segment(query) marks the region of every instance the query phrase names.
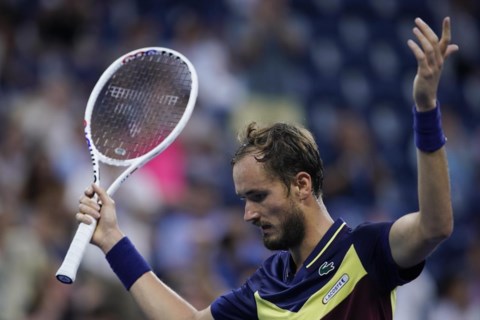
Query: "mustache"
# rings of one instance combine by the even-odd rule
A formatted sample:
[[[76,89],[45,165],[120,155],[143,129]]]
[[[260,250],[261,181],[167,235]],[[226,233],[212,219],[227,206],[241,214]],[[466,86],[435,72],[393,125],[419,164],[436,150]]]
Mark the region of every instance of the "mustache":
[[[259,220],[257,220],[253,222],[253,225],[260,228],[270,227],[274,226],[270,223],[265,221]]]

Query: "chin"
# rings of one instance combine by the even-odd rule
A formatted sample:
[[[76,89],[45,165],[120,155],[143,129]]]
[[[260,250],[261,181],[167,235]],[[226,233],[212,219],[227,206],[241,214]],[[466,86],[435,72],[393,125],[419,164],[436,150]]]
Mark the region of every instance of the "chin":
[[[264,237],[263,242],[265,247],[270,250],[274,251],[281,250],[288,250],[288,248],[280,241],[273,239],[269,239]]]

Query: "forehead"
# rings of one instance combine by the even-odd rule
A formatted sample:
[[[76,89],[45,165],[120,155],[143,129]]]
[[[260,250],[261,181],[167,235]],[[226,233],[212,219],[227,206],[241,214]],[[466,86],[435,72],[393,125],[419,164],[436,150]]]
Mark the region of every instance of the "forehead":
[[[233,167],[233,178],[236,190],[240,194],[252,189],[264,188],[274,183],[275,179],[270,175],[267,172],[264,167],[263,163],[258,162],[253,155],[247,155],[239,160]]]

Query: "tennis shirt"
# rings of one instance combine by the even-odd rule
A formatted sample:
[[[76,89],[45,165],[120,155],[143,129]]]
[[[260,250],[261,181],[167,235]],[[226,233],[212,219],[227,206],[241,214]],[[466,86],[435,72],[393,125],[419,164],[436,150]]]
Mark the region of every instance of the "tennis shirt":
[[[215,320],[237,319],[241,320],[260,319],[265,320],[290,319],[336,319],[393,319],[396,287],[413,280],[420,274],[424,266],[424,262],[405,270],[397,266],[392,257],[389,242],[389,232],[393,223],[365,223],[352,230],[342,219],[337,219],[306,260],[297,273],[289,251],[278,251],[267,259],[255,273],[239,288],[222,295],[211,304],[211,312]]]

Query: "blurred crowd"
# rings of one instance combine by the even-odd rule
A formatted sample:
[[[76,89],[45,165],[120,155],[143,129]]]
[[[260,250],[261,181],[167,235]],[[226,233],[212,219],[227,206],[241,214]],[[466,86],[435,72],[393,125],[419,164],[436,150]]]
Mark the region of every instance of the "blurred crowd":
[[[177,49],[191,60],[199,74],[199,97],[193,116],[179,139],[157,158],[134,174],[115,194],[120,224],[160,277],[198,308],[203,308],[224,291],[238,286],[270,253],[264,249],[256,229],[243,222],[243,207],[236,197],[231,178],[230,157],[236,148],[236,131],[252,119],[260,122],[283,121],[301,123],[311,129],[317,138],[325,167],[324,200],[333,217],[342,217],[353,227],[364,221],[390,220],[417,209],[415,150],[412,137],[411,90],[417,64],[405,41],[412,37],[413,19],[419,15],[439,33],[443,16],[451,16],[454,41],[461,49],[446,62],[439,90],[450,167],[455,223],[454,235],[431,256],[420,279],[398,289],[396,319],[464,320],[480,319],[480,207],[478,186],[480,181],[480,2],[473,0],[231,0],[210,1],[176,0],[0,0],[0,320],[80,320],[143,319],[131,298],[113,274],[99,249],[89,246],[74,285],[61,285],[54,277],[76,229],[75,215],[80,195],[92,180],[91,166],[83,131],[83,114],[90,91],[103,70],[117,57],[139,47],[160,46]],[[103,186],[117,174],[117,169],[101,168]]]

